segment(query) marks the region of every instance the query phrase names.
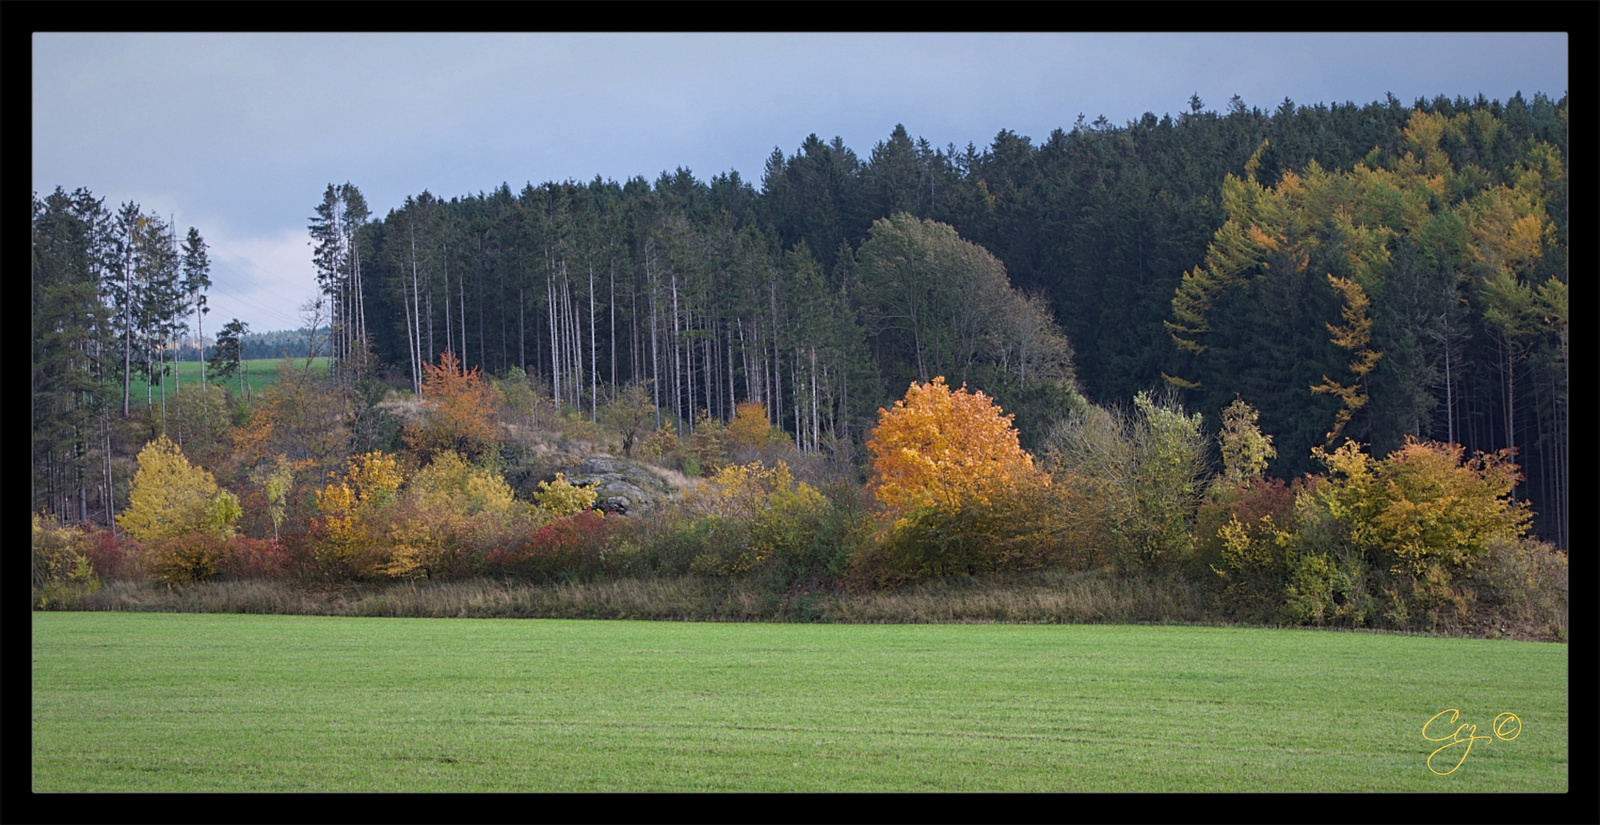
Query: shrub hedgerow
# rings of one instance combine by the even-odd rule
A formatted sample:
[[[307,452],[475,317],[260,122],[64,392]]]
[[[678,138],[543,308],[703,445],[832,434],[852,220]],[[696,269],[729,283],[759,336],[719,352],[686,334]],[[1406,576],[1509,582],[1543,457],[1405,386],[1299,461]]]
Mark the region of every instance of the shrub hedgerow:
[[[36,607],[49,608],[71,603],[81,595],[98,591],[101,581],[94,573],[89,557],[83,552],[81,531],[75,528],[60,525],[53,516],[45,517],[35,512],[32,516],[32,573]]]
[[[605,551],[613,520],[594,510],[587,510],[549,522],[533,531],[526,541],[517,546],[492,550],[487,554],[486,561],[490,569],[503,574],[533,581],[547,581],[559,578],[590,579],[597,577],[603,571]]]
[[[143,545],[129,536],[95,526],[85,525],[80,544],[96,575],[105,580],[139,581],[148,578],[149,572],[144,562],[145,554]]]
[[[1565,639],[1569,604],[1568,555],[1546,543],[1525,539],[1495,541],[1488,548],[1482,562],[1468,576],[1483,602],[1494,607],[1504,621],[1541,626],[1547,633]]]
[[[1060,566],[1082,569],[1092,559],[1105,557],[1087,553],[1076,542],[1075,525],[1059,488],[1041,477],[1031,483],[992,493],[985,501],[968,501],[956,506],[923,506],[898,519],[881,531],[875,544],[861,548],[852,560],[853,577],[876,586],[887,586],[955,575],[969,576],[999,571],[1018,572]]]
[[[220,577],[231,580],[256,580],[279,581],[292,577],[296,571],[292,552],[285,545],[266,539],[257,539],[239,536],[228,541],[226,553],[218,572]]]
[[[228,554],[228,540],[212,532],[206,531],[155,539],[145,544],[151,570],[157,580],[167,584],[185,584],[207,581],[218,575]]]

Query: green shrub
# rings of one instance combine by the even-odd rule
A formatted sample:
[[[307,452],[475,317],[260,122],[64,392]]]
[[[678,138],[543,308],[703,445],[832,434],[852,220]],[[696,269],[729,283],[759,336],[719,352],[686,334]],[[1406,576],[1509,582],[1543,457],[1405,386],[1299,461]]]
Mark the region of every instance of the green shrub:
[[[1362,626],[1368,624],[1373,612],[1373,599],[1367,591],[1365,566],[1359,558],[1338,558],[1324,554],[1308,554],[1299,558],[1285,587],[1285,611],[1289,619],[1300,624]]]
[[[969,576],[998,571],[1023,571],[1062,566],[1083,570],[1104,561],[1104,557],[1077,547],[1068,503],[1071,490],[1042,478],[1033,483],[996,491],[985,501],[970,500],[957,507],[921,506],[882,530],[876,543],[855,542],[858,549],[851,561],[852,576],[866,585],[887,586],[950,576]]]
[[[1140,392],[1134,400],[1134,413],[1130,416],[1096,407],[1075,411],[1054,427],[1046,440],[1046,461],[1059,481],[1088,485],[1103,501],[1103,514],[1115,564],[1125,570],[1187,567],[1195,554],[1193,523],[1202,497],[1206,442],[1200,430],[1200,414],[1185,415],[1180,405]]]
[[[1002,527],[993,508],[973,504],[958,508],[926,506],[916,508],[894,523],[883,540],[881,561],[889,582],[909,582],[955,575],[974,575],[991,572],[998,568],[999,560],[988,538]]]
[[[693,477],[717,472],[729,463],[727,426],[703,411],[688,440],[687,451],[690,455],[685,458],[685,474]],[[694,461],[694,472],[690,472],[689,461],[691,457]]]

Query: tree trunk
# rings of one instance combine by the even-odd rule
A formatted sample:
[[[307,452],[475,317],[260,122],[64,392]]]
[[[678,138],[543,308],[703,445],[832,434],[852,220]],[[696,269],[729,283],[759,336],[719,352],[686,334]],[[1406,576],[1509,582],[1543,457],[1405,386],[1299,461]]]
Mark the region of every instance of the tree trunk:
[[[421,341],[420,294],[414,232],[414,223],[410,227],[412,278],[412,287],[411,326],[415,333],[412,350],[414,392],[420,394],[422,373],[421,368]]]
[[[595,303],[593,266],[591,261],[589,265],[590,346],[591,402],[591,421],[597,421],[597,356],[595,332]]]
[[[680,369],[679,348],[680,335],[679,330],[679,314],[678,297],[676,281],[676,273],[674,269],[671,274],[672,318],[672,371],[674,414],[681,419],[682,413],[682,385]]]
[[[553,259],[550,258],[547,281],[547,307],[550,325],[552,376],[552,394],[555,404],[555,410],[559,416],[562,395],[560,387],[561,363],[558,355],[557,342],[556,305],[554,287],[555,272]]]

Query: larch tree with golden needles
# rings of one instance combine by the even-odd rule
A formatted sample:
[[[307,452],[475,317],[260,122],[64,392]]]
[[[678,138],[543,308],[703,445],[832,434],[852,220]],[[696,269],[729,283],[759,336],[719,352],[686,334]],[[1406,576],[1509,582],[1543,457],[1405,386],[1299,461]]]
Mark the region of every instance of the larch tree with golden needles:
[[[1374,369],[1382,355],[1370,348],[1373,322],[1368,313],[1370,302],[1359,283],[1352,279],[1344,279],[1329,275],[1328,280],[1346,302],[1341,314],[1346,325],[1325,324],[1335,345],[1352,353],[1353,358],[1347,367],[1356,380],[1349,386],[1342,385],[1324,375],[1321,383],[1310,387],[1313,393],[1330,394],[1340,399],[1343,405],[1338,412],[1332,429],[1327,435],[1324,447],[1331,446],[1355,413],[1366,405],[1368,398],[1365,385],[1366,376]]]
[[[880,420],[867,445],[873,468],[872,490],[880,503],[893,512],[902,514],[922,505],[956,509],[968,504],[988,505],[997,491],[1045,477],[1022,447],[1010,415],[1005,415],[982,391],[952,390],[941,376],[926,384],[914,383],[892,409],[880,409]]]

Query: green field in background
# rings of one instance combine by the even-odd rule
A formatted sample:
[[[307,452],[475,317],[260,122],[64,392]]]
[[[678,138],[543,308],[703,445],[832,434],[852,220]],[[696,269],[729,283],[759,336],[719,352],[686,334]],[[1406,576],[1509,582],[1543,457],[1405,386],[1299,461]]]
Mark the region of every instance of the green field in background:
[[[35,791],[1018,791],[1552,791],[1568,790],[1567,645],[1298,630],[1136,626],[719,624],[615,621],[410,619],[145,613],[33,613],[32,786]],[[1483,737],[1449,776],[1430,772],[1423,724],[1452,707],[1460,722],[1436,721],[1429,733],[1439,738],[1470,722]],[[1516,713],[1521,732],[1509,742],[1489,735],[1496,716]],[[1460,746],[1433,758],[1441,772],[1457,764]]]
[[[241,361],[241,371],[252,395],[277,380],[279,366],[284,362],[282,358],[272,359],[255,359]],[[197,361],[182,361],[168,365],[174,372],[164,377],[166,393],[172,393],[182,386],[200,381],[201,363]],[[129,390],[136,401],[144,401],[149,390],[154,390],[156,401],[159,405],[161,387],[135,377]],[[325,375],[329,369],[329,358],[320,357],[312,360],[311,368],[313,372]],[[236,374],[225,381],[225,387],[236,396],[240,391],[240,377]],[[305,366],[305,357],[291,358],[291,362],[297,369]],[[208,363],[205,374],[214,377],[214,369]],[[212,380],[213,385],[223,386]]]

